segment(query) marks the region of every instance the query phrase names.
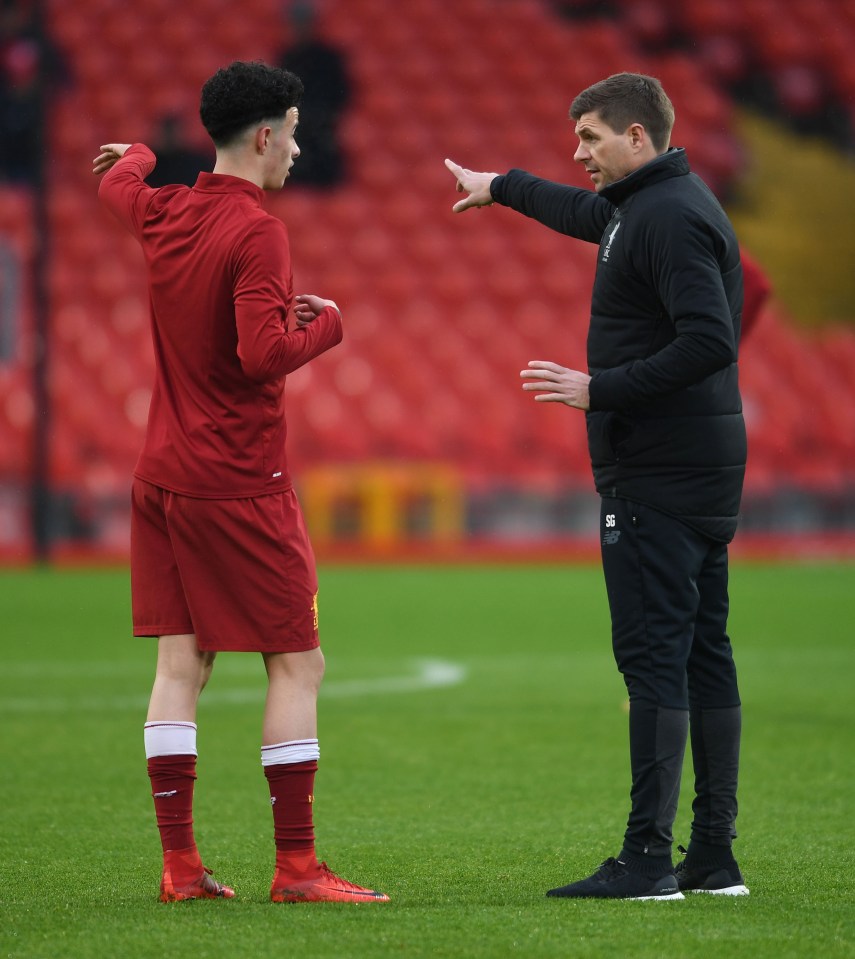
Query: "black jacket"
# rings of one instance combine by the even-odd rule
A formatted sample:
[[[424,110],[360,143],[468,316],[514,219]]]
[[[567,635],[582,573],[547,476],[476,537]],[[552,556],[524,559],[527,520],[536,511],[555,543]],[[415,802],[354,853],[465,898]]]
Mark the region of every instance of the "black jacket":
[[[543,180],[516,169],[492,180],[492,198],[565,234],[600,245],[593,290],[588,345],[591,411],[587,414],[588,441],[597,491],[602,495],[634,500],[672,514],[714,539],[727,542],[735,533],[746,460],[746,438],[737,379],[737,359],[743,291],[739,249],[731,223],[710,190],[690,169],[683,149],[671,149],[628,176],[596,193]]]

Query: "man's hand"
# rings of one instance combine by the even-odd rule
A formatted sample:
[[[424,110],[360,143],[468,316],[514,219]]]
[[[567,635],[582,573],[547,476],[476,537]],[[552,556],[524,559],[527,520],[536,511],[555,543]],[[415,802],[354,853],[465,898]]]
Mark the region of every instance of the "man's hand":
[[[448,169],[457,179],[456,192],[466,192],[470,195],[453,205],[453,212],[458,213],[472,207],[478,207],[489,206],[494,202],[490,192],[490,183],[500,174],[483,172],[475,172],[463,168],[449,159],[445,159],[445,164]]]
[[[521,371],[520,376],[526,381],[521,388],[526,391],[540,391],[540,395],[534,397],[535,401],[544,402],[562,402],[571,407],[587,411],[590,407],[589,390],[590,376],[582,372],[565,368],[552,362],[536,360],[528,363],[529,369]]]
[[[119,144],[115,143],[100,146],[101,154],[93,160],[93,173],[96,175],[101,175],[111,168],[125,153],[130,148],[131,144]]]
[[[294,312],[298,329],[310,323],[328,306],[334,308],[341,316],[341,312],[335,302],[312,294],[300,294],[295,297]]]

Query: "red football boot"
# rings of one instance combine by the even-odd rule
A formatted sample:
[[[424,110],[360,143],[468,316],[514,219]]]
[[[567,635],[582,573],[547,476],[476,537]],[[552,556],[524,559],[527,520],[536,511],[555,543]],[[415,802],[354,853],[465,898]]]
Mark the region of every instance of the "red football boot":
[[[172,902],[196,899],[232,898],[235,894],[233,889],[219,883],[211,878],[212,870],[203,865],[197,850],[170,850],[165,853],[159,900],[163,902]]]
[[[372,902],[388,902],[390,897],[380,892],[361,887],[338,876],[329,869],[325,862],[321,862],[312,874],[298,878],[290,877],[277,870],[271,888],[271,901],[276,902],[349,902],[353,903]]]

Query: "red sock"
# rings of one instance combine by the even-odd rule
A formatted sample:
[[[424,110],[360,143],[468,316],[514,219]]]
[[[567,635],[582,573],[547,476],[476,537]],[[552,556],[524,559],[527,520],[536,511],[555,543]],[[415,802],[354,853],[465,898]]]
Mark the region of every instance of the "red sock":
[[[158,828],[164,853],[173,850],[185,851],[196,848],[193,827],[192,809],[194,786],[196,778],[196,755],[168,755],[148,758],[148,772],[151,782]]]
[[[315,869],[317,865],[312,811],[314,780],[317,769],[317,759],[298,763],[269,765],[264,767],[264,772],[269,784],[274,822],[274,832],[276,851],[276,869],[291,876],[300,875]]]

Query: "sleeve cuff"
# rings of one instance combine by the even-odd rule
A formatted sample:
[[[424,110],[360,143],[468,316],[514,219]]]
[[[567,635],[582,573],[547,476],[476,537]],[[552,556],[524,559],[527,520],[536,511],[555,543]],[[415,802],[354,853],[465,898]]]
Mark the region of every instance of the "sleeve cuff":
[[[589,399],[589,411],[598,411],[602,409],[598,401],[598,394],[601,383],[600,373],[592,375],[588,385]]]

